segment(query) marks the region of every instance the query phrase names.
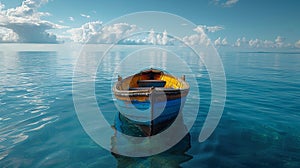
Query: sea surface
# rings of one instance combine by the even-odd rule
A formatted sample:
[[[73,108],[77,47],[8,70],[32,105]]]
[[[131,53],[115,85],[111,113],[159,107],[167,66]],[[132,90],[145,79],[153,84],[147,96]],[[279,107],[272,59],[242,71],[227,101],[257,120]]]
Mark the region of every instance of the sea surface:
[[[134,49],[130,47],[121,47],[110,52],[98,62],[104,51],[93,52],[81,55],[79,60],[79,52],[73,51],[0,51],[0,167],[127,167],[250,167],[300,167],[300,52],[219,52],[222,60],[226,77],[227,90],[226,101],[222,117],[217,127],[211,136],[206,141],[199,143],[198,137],[210,107],[211,99],[211,90],[210,77],[203,62],[194,53],[178,49],[173,53],[158,50],[148,49],[132,53]],[[112,85],[117,79],[117,75],[126,76],[144,68],[155,67],[166,70],[177,76],[184,74],[192,87],[183,110],[186,115],[186,122],[193,121],[192,115],[196,117],[188,135],[179,144],[167,151],[153,156],[145,157],[128,157],[114,154],[98,145],[85,131],[81,124],[74,106],[72,81],[86,82],[79,76],[73,76],[74,68],[78,65],[78,61],[87,74],[95,78],[95,94],[99,107],[110,125],[114,126],[118,112],[114,104],[112,93]],[[188,113],[196,110],[199,114],[193,115]],[[98,67],[94,73],[92,65]]]

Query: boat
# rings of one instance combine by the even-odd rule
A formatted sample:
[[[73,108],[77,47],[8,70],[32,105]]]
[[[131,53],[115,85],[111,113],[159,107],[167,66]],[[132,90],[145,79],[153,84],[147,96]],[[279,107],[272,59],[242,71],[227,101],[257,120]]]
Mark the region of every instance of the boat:
[[[176,77],[162,70],[152,68],[143,70],[136,74],[123,78],[119,76],[118,81],[114,84],[113,89],[114,94],[115,98],[115,103],[117,108],[120,113],[133,123],[143,126],[148,126],[152,130],[154,129],[153,126],[165,125],[165,123],[169,123],[175,120],[178,114],[182,109],[185,103],[187,96],[189,92],[189,84],[185,80],[185,76],[180,77]]]

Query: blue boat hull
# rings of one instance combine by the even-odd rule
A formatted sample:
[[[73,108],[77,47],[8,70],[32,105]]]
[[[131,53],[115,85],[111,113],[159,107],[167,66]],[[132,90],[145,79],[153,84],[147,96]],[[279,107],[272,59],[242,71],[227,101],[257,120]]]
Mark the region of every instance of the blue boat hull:
[[[180,98],[174,99],[161,102],[152,101],[139,102],[141,101],[130,101],[130,102],[117,99],[116,102],[117,107],[120,113],[125,117],[135,124],[148,126],[153,125],[159,124],[170,121],[176,118],[179,112],[181,111],[186,100],[186,97],[182,97]]]
[[[150,134],[155,133],[155,128],[161,128],[165,125],[172,123],[182,109],[189,91],[189,84],[185,81],[185,77],[178,78],[172,75],[160,70],[151,68],[151,69],[144,70],[139,73],[129,76],[124,79],[119,76],[118,79],[113,88],[114,95],[116,99],[116,106],[122,116],[130,121],[134,124],[141,125],[142,127],[146,126],[150,126]]]

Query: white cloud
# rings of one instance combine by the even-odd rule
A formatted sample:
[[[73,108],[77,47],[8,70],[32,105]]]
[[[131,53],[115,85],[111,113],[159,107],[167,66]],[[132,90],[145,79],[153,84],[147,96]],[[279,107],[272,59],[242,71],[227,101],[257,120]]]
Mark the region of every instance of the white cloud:
[[[86,18],[90,18],[90,15],[82,14],[79,15]]]
[[[5,10],[3,4],[0,5],[0,26],[11,30],[17,34],[18,38],[16,42],[22,42],[45,43],[57,43],[56,36],[47,32],[47,30],[60,28],[64,27],[41,19],[42,16],[49,16],[49,13],[41,12],[38,11],[39,7],[44,4],[48,2],[48,0],[24,0],[21,5],[15,8],[10,8]],[[16,41],[15,36],[10,36],[14,39],[9,39],[9,41]]]
[[[115,43],[129,35],[133,33],[138,29],[135,25],[131,25],[126,23],[118,23],[111,25],[107,26],[103,26],[102,22],[98,21],[94,21],[96,22],[89,22],[85,24],[78,28],[74,28],[67,31],[71,34],[71,39],[75,42],[86,43],[84,42],[93,43]]]
[[[262,41],[258,39],[253,39],[255,40],[251,39],[249,42],[249,46],[255,48],[261,47],[261,45]]]
[[[214,41],[214,45],[217,46],[227,46],[228,44],[228,42],[226,38],[221,39],[221,37],[219,37]]]
[[[292,47],[292,44],[288,43],[285,43],[285,38],[280,36],[278,36],[272,41],[273,40],[269,40],[257,39],[259,38],[247,40],[246,39],[245,37],[241,38],[238,38],[234,44],[232,45],[236,47],[241,47],[248,48],[246,47],[255,48],[285,48]]]
[[[216,5],[219,5],[223,7],[231,7],[237,3],[238,3],[239,0],[215,0],[211,1]]]
[[[198,26],[197,26],[195,30],[196,32],[201,31],[212,33],[225,29],[223,27],[219,26],[210,26],[204,25],[200,25]]]
[[[127,23],[116,23],[112,25],[103,25],[103,23],[99,21],[91,22],[86,23],[80,27],[71,29],[67,31],[70,35],[70,39],[74,42],[83,43],[99,43],[110,44],[115,43],[133,45],[172,45],[174,40],[173,39],[169,39],[167,31],[162,32],[156,32],[152,29],[148,32],[139,32],[142,30],[135,25],[131,25]],[[67,36],[62,37],[66,38]]]
[[[67,32],[71,34],[71,40],[73,40],[75,42],[79,42],[84,43],[86,42],[94,36],[96,36],[101,32],[102,26],[102,22],[98,21],[94,21],[96,22],[89,22],[83,25],[79,28],[75,28],[68,30],[69,31]]]
[[[114,43],[130,35],[136,31],[137,30],[137,26],[135,25],[131,25],[127,23],[118,23],[108,26],[104,26],[102,30],[102,35],[99,40],[100,42],[107,43]]]
[[[226,46],[228,43],[226,38],[224,38],[221,43],[223,46]]]
[[[206,33],[213,33],[220,30],[224,29],[223,27],[219,26],[215,26],[199,25],[193,30],[197,33],[192,35],[183,37],[183,39],[182,39],[186,44],[191,45],[207,45],[207,47],[210,43],[211,42],[206,35]],[[227,42],[226,38],[225,41],[223,38],[224,45],[226,43],[227,46]],[[220,45],[222,42],[223,41],[220,41]],[[217,42],[218,44],[218,41]]]
[[[70,22],[71,21],[74,21],[74,18],[73,17],[69,17]]]
[[[143,32],[145,31],[136,34],[135,36],[132,36],[121,41],[120,42],[121,44],[146,45],[166,45],[171,46],[169,45],[174,45],[175,39],[169,37],[167,32],[165,29],[164,32],[155,32],[154,29],[152,29],[148,32]],[[140,30],[142,29],[137,29]]]
[[[149,32],[148,37],[145,39],[143,39],[137,40],[137,44],[139,41],[141,44],[145,44],[160,45],[165,45],[169,44],[169,39],[167,34],[168,34],[166,30],[165,29],[163,33],[159,33],[155,32],[152,28]]]
[[[283,47],[285,39],[286,38],[280,37],[282,36],[277,36],[275,40],[275,43],[278,48]]]
[[[149,43],[152,44],[156,45],[157,41],[156,35],[154,30],[152,28],[149,33],[148,40]]]
[[[5,5],[0,2],[0,11],[2,11],[5,7]]]
[[[168,42],[168,38],[166,29],[163,33],[162,40],[161,38],[161,43],[162,45],[166,45]]]
[[[219,37],[214,41],[214,45],[217,46],[221,45],[221,37]]]
[[[224,4],[223,2],[223,6],[226,7],[230,7],[237,3],[239,0],[227,0]]]
[[[295,44],[296,49],[297,48],[300,48],[300,40],[298,40]]]
[[[17,42],[19,38],[17,34],[10,29],[5,28],[1,28],[0,26],[0,42]]]
[[[207,45],[211,42],[210,41],[207,37],[205,33],[205,31],[204,27],[200,26],[198,26],[193,30],[198,34],[189,35],[191,36],[185,36],[183,39],[184,42],[189,45]]]
[[[234,44],[233,45],[233,46],[240,47],[241,45],[241,39],[239,37]]]
[[[245,45],[246,40],[244,36],[242,39],[240,38],[237,39],[233,46],[239,47],[243,45],[244,43]]]
[[[274,42],[269,40],[264,40],[260,42],[264,43],[263,44],[262,46],[266,48],[274,48]]]

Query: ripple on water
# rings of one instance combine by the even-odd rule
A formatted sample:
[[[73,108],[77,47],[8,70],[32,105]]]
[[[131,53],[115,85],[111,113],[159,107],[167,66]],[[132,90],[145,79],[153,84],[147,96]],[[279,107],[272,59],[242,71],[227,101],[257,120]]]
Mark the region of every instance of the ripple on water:
[[[56,121],[59,117],[56,115],[49,115],[51,114],[45,112],[44,110],[50,108],[46,106],[42,106],[35,109],[35,113],[27,113],[24,118],[24,114],[21,112],[19,112],[20,116],[16,115],[17,113],[12,114],[14,119],[13,121],[8,118],[1,118],[0,138],[0,160],[4,159],[14,147],[27,139],[28,139],[32,132],[41,130],[43,128],[47,125],[52,123]]]

